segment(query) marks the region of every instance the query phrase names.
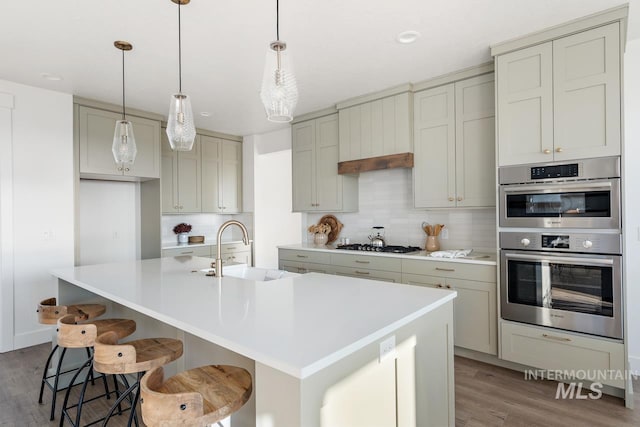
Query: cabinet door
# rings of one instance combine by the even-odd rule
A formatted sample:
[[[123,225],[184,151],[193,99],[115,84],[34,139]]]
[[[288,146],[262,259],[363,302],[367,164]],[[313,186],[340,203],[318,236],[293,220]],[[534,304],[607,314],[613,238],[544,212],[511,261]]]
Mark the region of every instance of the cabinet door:
[[[173,151],[170,146],[167,136],[163,129],[161,133],[161,179],[160,183],[161,187],[162,213],[180,213],[178,190],[178,152]]]
[[[220,172],[220,165],[221,139],[203,135],[199,135],[202,154],[202,212],[215,213],[222,213],[222,203],[219,200],[219,192],[220,184],[219,180]]]
[[[369,122],[371,118],[366,114],[372,110],[367,108],[363,111],[360,105],[350,107],[339,110],[339,162],[346,161],[362,158],[361,146],[362,136],[362,128],[363,114],[365,123]],[[370,136],[368,131],[365,129],[366,136]]]
[[[198,135],[191,151],[184,151],[178,152],[178,189],[180,212],[185,213],[192,213],[201,212],[201,165],[200,142]]]
[[[129,171],[125,171],[125,175],[146,178],[160,178],[160,155],[161,147],[160,138],[161,130],[159,121],[158,121],[133,116],[128,118],[132,123],[137,149],[137,154],[134,163],[129,167]]]
[[[457,346],[495,355],[497,354],[497,320],[496,297],[496,283],[491,283],[457,279],[447,279],[447,286],[455,290],[458,294],[454,302],[454,342]]]
[[[221,155],[220,182],[220,193],[219,200],[222,207],[223,213],[236,213],[241,212],[242,208],[242,144],[236,141],[222,140],[220,148]]]
[[[553,161],[553,118],[552,43],[549,42],[498,56],[496,62],[498,131],[498,166]]]
[[[455,102],[454,83],[443,86],[419,92],[414,95],[415,128],[414,137],[414,161],[415,165],[413,170],[414,192],[414,202],[416,208],[442,207],[455,207]]]
[[[456,180],[456,202],[458,207],[474,207],[495,206],[496,181],[495,172],[495,140],[494,77],[492,73],[460,81],[455,84],[456,100],[455,104],[456,110],[456,165],[455,170]]]
[[[315,148],[316,131],[315,120],[310,120],[303,122],[297,123],[292,126],[292,181],[293,211],[300,212],[316,210],[316,188],[315,177],[316,173]]]
[[[116,121],[121,119],[121,114],[106,111],[83,106],[78,106],[78,127],[79,135],[80,173],[112,175],[123,175],[122,171],[119,171],[114,159],[112,151],[112,147]],[[137,137],[136,127],[133,134]]]
[[[555,160],[576,159],[620,155],[621,140],[620,135],[621,124],[619,23],[611,24],[553,41],[554,101],[554,138]]]
[[[316,120],[316,146],[315,155],[316,206],[317,210],[326,211],[337,211],[342,209],[343,192],[342,176],[338,174],[338,115],[334,114]]]

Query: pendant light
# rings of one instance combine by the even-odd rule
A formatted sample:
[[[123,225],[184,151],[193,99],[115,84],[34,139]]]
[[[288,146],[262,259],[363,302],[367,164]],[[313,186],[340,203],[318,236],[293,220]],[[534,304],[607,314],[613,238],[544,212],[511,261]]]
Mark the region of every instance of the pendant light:
[[[122,51],[122,120],[116,121],[115,130],[112,147],[112,151],[115,161],[119,165],[118,170],[129,170],[127,166],[132,165],[135,159],[137,153],[137,149],[132,125],[130,121],[126,120],[125,99],[125,78],[124,55],[125,51],[132,50],[132,45],[125,41],[115,41],[113,46]]]
[[[181,18],[180,14],[181,6],[188,4],[191,0],[170,0],[178,5],[178,30],[179,74],[179,93],[172,95],[166,131],[171,148],[176,151],[189,151],[192,149],[196,135],[194,120],[189,96],[182,93],[181,80]]]
[[[279,0],[276,0],[276,41],[270,43],[267,53],[261,92],[261,98],[266,111],[268,121],[276,122],[290,122],[293,118],[293,113],[298,100],[298,90],[297,85],[289,55],[286,49],[286,43],[280,40],[279,35]]]

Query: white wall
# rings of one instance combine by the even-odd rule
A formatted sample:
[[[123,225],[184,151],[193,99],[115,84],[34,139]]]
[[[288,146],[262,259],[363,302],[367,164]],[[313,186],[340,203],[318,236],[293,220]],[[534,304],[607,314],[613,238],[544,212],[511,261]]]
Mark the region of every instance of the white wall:
[[[83,265],[134,260],[139,258],[140,227],[138,222],[139,214],[139,205],[138,200],[139,184],[131,182],[101,181],[95,180],[81,180],[79,187],[78,233],[77,264]]]
[[[623,184],[625,189],[624,198],[624,237],[625,241],[624,260],[625,284],[627,288],[627,322],[628,344],[631,368],[640,373],[640,312],[637,308],[640,301],[640,250],[640,185],[640,168],[638,162],[640,158],[640,78],[640,38],[628,42],[625,57],[625,79],[624,83],[625,115],[625,126],[624,171]]]
[[[0,202],[0,327],[0,351],[7,351],[49,341],[51,337],[50,328],[39,325],[35,311],[38,301],[56,294],[55,281],[49,273],[51,269],[74,266],[73,137],[73,112],[71,95],[31,87],[0,80],[0,107]],[[13,98],[13,105],[7,101]]]
[[[289,127],[279,131],[253,136],[254,150],[254,223],[255,227],[254,260],[256,266],[268,268],[278,268],[278,257],[277,246],[299,242],[301,238],[301,214],[292,212],[291,138],[291,131]]]

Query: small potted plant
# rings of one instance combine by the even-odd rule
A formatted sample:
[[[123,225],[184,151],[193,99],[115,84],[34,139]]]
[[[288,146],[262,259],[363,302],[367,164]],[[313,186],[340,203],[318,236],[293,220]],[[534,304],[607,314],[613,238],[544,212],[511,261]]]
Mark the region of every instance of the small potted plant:
[[[327,224],[320,224],[314,225],[309,226],[308,230],[310,233],[314,233],[314,244],[319,245],[326,245],[328,241],[328,235],[331,231],[331,226]]]
[[[190,224],[184,223],[180,223],[173,228],[173,232],[178,235],[178,243],[187,243],[188,241],[188,233],[191,231],[192,227]]]

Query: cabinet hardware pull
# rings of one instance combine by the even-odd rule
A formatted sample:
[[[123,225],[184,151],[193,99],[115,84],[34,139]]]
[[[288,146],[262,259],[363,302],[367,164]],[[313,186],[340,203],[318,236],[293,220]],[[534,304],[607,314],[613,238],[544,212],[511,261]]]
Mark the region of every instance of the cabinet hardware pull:
[[[227,250],[235,250],[238,248],[234,247],[228,247]]]
[[[368,275],[370,274],[369,272],[365,272],[356,270],[355,273],[358,274],[364,275]]]
[[[448,200],[450,201],[454,201],[454,197],[449,197]]]
[[[555,336],[544,333],[542,335],[543,338],[559,341],[566,342],[570,342],[571,340],[570,338],[560,337]]]
[[[463,197],[459,197],[458,196],[457,201],[462,201],[463,199]]]
[[[546,149],[542,152],[545,154],[551,154],[551,150],[547,149]]]
[[[355,260],[356,263],[364,264],[368,264],[371,262],[369,261]]]
[[[192,251],[183,251],[185,252],[181,252],[181,254],[190,254],[194,252]]]
[[[183,205],[180,205],[179,208],[182,209],[183,209]]]
[[[554,150],[558,153],[560,153],[564,150],[560,147],[559,147]]]
[[[125,172],[126,170],[127,172],[131,170],[129,168],[125,168]]]
[[[441,284],[437,284],[436,287],[441,288],[444,286]]]
[[[308,256],[302,255],[295,255],[299,258],[308,258]]]
[[[455,272],[455,269],[444,268],[437,267],[434,269],[440,271]]]
[[[174,209],[179,209],[179,207],[180,206],[176,205],[175,204]]]
[[[451,289],[452,288],[451,285],[446,285],[447,290],[448,289]]]

